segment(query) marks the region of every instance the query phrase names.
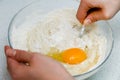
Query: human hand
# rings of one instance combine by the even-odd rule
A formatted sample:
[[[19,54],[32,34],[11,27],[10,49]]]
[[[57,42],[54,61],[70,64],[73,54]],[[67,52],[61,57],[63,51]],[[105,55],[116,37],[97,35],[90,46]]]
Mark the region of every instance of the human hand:
[[[5,46],[5,52],[7,60],[7,64],[8,70],[13,80],[74,80],[72,76],[67,72],[61,64],[56,61],[55,61],[49,57],[46,56],[41,54],[36,53],[28,52],[21,50],[14,49],[14,50],[8,46]],[[26,65],[26,63],[28,64],[30,65]]]
[[[106,20],[112,18],[120,9],[120,0],[81,0],[80,6],[79,6],[78,10],[77,15],[76,15],[79,21],[83,24],[89,24],[96,21],[101,20]]]

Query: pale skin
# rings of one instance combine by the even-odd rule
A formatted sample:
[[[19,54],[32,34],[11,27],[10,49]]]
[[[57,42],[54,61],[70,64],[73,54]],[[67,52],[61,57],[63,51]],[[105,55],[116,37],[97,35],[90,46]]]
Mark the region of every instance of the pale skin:
[[[65,69],[60,63],[54,60],[49,57],[46,56],[39,53],[40,54],[33,52],[35,53],[29,52],[28,52],[21,50],[13,49],[8,46],[5,46],[5,53],[7,61],[7,67],[10,74],[13,80],[74,80],[74,79]],[[86,25],[94,22],[100,20],[106,20],[112,18],[120,9],[120,0],[81,0],[80,7],[79,5],[78,11],[76,15],[76,16],[81,23]]]
[[[26,51],[15,49],[14,50],[8,46],[5,46],[5,51],[7,59],[8,70],[13,80],[74,80],[73,78],[65,69],[60,63],[54,60],[49,57],[43,55],[39,53],[26,52]]]
[[[120,0],[81,0],[81,2],[77,12],[77,15],[76,16],[81,23],[86,25],[94,22],[100,20],[107,20],[112,18],[120,9]]]

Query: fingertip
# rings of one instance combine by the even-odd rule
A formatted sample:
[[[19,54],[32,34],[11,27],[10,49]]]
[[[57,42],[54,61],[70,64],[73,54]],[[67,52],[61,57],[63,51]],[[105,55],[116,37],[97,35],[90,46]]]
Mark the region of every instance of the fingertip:
[[[84,10],[80,10],[78,9],[76,16],[76,17],[81,24],[83,24],[86,14],[82,12]]]
[[[79,15],[77,13],[76,17],[78,21],[82,24],[83,24],[83,21]]]
[[[92,23],[91,19],[87,18],[85,19],[83,24],[86,25],[88,25]]]
[[[5,47],[5,52],[6,56],[10,57],[14,57],[16,53],[17,52],[8,46]]]
[[[6,54],[6,50],[10,48],[8,45],[5,45],[4,50]]]

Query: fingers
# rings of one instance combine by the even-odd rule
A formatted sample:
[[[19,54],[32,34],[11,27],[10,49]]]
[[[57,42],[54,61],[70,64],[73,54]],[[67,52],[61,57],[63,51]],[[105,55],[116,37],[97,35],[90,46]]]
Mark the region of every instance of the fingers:
[[[15,58],[17,61],[30,63],[32,59],[33,55],[32,53],[21,50],[16,50],[16,53]]]
[[[77,14],[76,16],[79,21],[83,24],[84,23],[84,19],[85,19],[87,15],[87,11],[91,8],[87,6],[89,5],[83,0],[81,0],[81,2],[78,9]]]
[[[7,46],[6,45],[4,49],[6,56],[12,57],[15,56],[16,52],[16,51],[11,48],[12,47]]]
[[[100,20],[105,19],[102,8],[103,8],[103,5],[100,0],[97,0],[96,2],[92,0],[81,0],[81,2],[77,12],[77,15],[76,15],[78,19],[81,23],[86,25],[94,22],[98,20]]]
[[[21,80],[23,80],[19,78],[22,78],[25,74],[29,73],[30,67],[18,62],[15,60],[9,57],[7,57],[7,67],[10,74],[13,80],[19,80],[17,79]],[[24,80],[26,80],[25,78]]]
[[[7,59],[7,67],[10,74],[12,76],[13,79],[16,79],[18,77],[24,76],[24,74],[28,73],[29,70],[30,68],[29,66],[26,66],[26,65],[18,61],[26,61],[26,59],[23,59],[24,58],[18,57],[19,56],[18,54],[20,54],[21,52],[18,51],[18,50],[13,50],[12,48],[9,47],[9,46],[5,46],[5,54],[6,54],[6,59]],[[25,73],[23,74],[23,73]],[[21,55],[20,55],[21,56]]]
[[[7,67],[10,73],[11,74],[15,74],[14,70],[15,71],[17,71],[16,68],[18,69],[20,65],[19,64],[18,62],[13,59],[9,57],[7,57]]]
[[[105,17],[102,11],[100,10],[96,11],[91,12],[89,15],[88,14],[84,21],[84,24],[88,25],[89,24],[95,22],[99,20],[101,20],[105,19]]]
[[[14,49],[14,50],[8,46],[5,46],[5,52],[6,56],[11,57],[20,62],[23,62],[30,63],[33,55],[32,53],[21,50]]]

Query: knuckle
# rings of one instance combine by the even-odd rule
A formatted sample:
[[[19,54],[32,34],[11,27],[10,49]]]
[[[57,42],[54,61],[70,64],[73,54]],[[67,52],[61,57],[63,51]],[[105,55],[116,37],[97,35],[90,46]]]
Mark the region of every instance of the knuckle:
[[[89,19],[92,21],[90,22],[95,22],[99,20],[95,17],[91,15],[90,14]]]
[[[104,18],[107,20],[112,18],[112,17],[111,13],[107,12],[104,12]]]

